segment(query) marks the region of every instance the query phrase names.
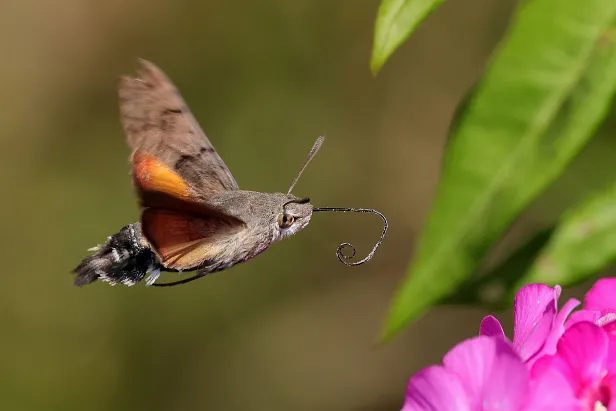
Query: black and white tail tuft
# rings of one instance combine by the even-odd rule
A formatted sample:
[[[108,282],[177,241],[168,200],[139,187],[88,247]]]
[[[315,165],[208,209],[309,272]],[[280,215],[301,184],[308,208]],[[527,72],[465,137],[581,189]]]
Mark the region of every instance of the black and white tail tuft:
[[[149,273],[150,275],[146,282],[149,286],[160,276],[160,267],[159,260],[143,238],[139,222],[124,227],[116,234],[109,237],[105,243],[89,249],[95,253],[85,258],[73,272],[77,274],[73,284],[81,287],[100,279],[112,285],[121,284],[131,286],[139,282]]]

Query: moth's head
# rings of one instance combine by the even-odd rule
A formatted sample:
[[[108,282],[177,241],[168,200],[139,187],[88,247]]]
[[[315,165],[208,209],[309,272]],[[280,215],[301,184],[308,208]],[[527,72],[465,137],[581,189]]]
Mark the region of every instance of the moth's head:
[[[277,206],[274,209],[271,223],[274,230],[274,241],[276,241],[294,234],[307,226],[312,215],[313,207],[310,203],[308,198],[298,198],[291,194],[275,194]]]

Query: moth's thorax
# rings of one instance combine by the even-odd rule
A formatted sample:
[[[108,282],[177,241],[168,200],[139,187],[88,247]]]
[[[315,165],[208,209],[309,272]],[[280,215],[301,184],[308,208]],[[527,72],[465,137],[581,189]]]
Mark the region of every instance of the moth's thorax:
[[[272,244],[296,233],[308,225],[311,217],[313,207],[310,203],[299,204],[291,201],[301,201],[297,196],[279,193],[264,193],[251,191],[235,190],[220,193],[210,199],[211,204],[219,210],[244,222],[245,227],[228,240],[229,253],[233,247],[238,255],[242,255],[241,259],[249,259],[261,253]],[[279,223],[280,214],[286,214],[293,218],[293,224],[286,228],[282,228]]]

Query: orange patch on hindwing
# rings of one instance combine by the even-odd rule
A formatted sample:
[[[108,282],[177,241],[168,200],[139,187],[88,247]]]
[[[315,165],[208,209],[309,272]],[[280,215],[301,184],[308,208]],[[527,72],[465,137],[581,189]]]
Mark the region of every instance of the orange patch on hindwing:
[[[180,200],[191,202],[193,195],[191,188],[188,185],[180,176],[165,164],[154,156],[144,153],[140,151],[136,151],[132,156],[133,176],[134,181],[137,186],[140,195],[145,202],[147,207],[147,194],[162,194]]]

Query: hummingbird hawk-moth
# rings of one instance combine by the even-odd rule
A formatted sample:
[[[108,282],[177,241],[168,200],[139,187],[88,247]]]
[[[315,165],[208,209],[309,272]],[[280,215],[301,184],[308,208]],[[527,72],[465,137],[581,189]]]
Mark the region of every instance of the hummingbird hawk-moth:
[[[346,261],[355,255],[355,248],[347,242],[337,248],[337,256],[345,265],[357,265],[371,259],[387,232],[387,220],[377,210],[344,208],[314,208],[307,198],[296,197],[290,193],[303,171],[323,142],[323,137],[319,138],[287,193],[265,193],[241,190],[231,173],[200,127],[174,85],[164,73],[152,63],[142,60],[140,74],[136,77],[122,76],[119,87],[120,112],[125,135],[132,153],[130,157],[132,182],[140,201],[141,213],[140,222],[127,225],[102,244],[90,249],[94,253],[83,260],[75,270],[74,285],[83,286],[100,279],[113,285],[120,284],[131,286],[143,280],[147,275],[146,285],[167,286],[182,284],[252,259],[264,251],[272,244],[305,228],[315,211],[338,211],[371,212],[380,216],[385,224],[381,238],[367,257],[357,262]],[[170,272],[197,271],[196,275],[175,282],[156,284],[162,271]],[[352,247],[352,256],[342,252],[345,247]]]

